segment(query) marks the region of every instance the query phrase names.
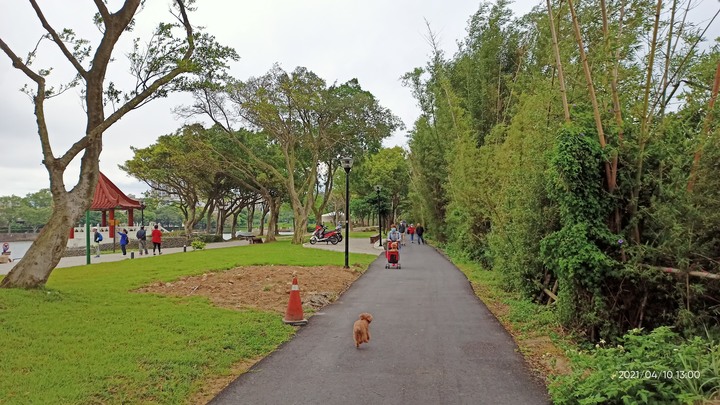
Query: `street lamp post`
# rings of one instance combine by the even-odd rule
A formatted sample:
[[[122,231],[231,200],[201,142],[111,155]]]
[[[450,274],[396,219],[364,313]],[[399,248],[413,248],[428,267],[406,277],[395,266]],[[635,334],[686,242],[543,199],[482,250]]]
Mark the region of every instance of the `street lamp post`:
[[[380,246],[383,246],[382,241],[382,233],[381,212],[381,207],[380,196],[381,186],[376,184],[375,189],[375,190],[377,194],[378,212],[378,216],[379,240]]]
[[[144,210],[146,207],[145,203],[142,201],[140,202],[141,214],[141,226],[144,226]]]
[[[345,218],[345,227],[346,231],[345,242],[345,263],[344,268],[349,268],[349,206],[349,174],[352,168],[353,160],[351,157],[343,157],[341,161],[342,166],[346,173],[346,195]]]
[[[224,230],[225,211],[227,207],[226,203],[224,201],[220,201],[218,204],[218,218],[216,226],[216,234],[223,236]]]

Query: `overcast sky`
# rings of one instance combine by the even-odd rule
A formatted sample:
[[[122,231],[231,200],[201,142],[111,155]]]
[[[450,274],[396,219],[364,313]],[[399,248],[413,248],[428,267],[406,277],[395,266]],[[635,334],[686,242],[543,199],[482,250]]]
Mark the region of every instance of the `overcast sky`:
[[[231,75],[241,79],[264,74],[276,63],[289,72],[298,66],[306,67],[330,83],[341,83],[354,78],[404,121],[409,130],[418,115],[418,109],[409,89],[402,86],[399,77],[416,67],[424,66],[430,55],[425,20],[429,22],[447,56],[452,56],[457,50],[457,42],[465,37],[468,19],[477,11],[480,1],[470,0],[255,0],[199,0],[197,12],[190,16],[194,25],[204,26],[222,44],[235,48],[242,60],[232,65]],[[20,71],[13,68],[4,53],[0,54],[0,196],[13,194],[21,196],[49,186],[48,175],[41,163],[42,157],[30,98],[17,90],[30,81]],[[158,136],[174,132],[185,123],[173,116],[171,109],[177,105],[190,103],[189,97],[178,94],[162,99],[129,114],[105,133],[100,169],[124,191],[138,196],[148,188],[116,167],[132,157],[130,146],[145,147],[155,142]],[[56,155],[60,155],[84,133],[85,119],[78,91],[73,90],[45,103],[51,140]],[[19,55],[24,56],[34,47],[41,34],[39,23],[28,3],[23,0],[2,0],[0,7],[0,37]],[[85,38],[98,38],[98,32],[90,22],[95,9],[90,0],[39,0],[50,23],[57,30],[70,27]],[[148,0],[148,5],[139,16],[136,31],[123,42],[124,49],[129,49],[130,39],[147,31],[160,21],[168,21],[168,0]],[[67,78],[71,71],[53,47],[44,46],[34,67],[54,67],[52,78]],[[696,0],[699,4],[693,15],[692,21],[704,21],[717,11],[719,0]],[[118,61],[108,74],[111,79],[120,82],[129,79],[122,64],[123,54],[117,53]],[[516,15],[523,15],[543,0],[518,0],[511,6]],[[386,146],[406,145],[405,130],[385,141]],[[77,183],[78,165],[69,169],[65,177],[68,189]],[[707,37],[717,38],[719,24],[716,20]],[[110,7],[116,7],[118,0],[110,0]]]

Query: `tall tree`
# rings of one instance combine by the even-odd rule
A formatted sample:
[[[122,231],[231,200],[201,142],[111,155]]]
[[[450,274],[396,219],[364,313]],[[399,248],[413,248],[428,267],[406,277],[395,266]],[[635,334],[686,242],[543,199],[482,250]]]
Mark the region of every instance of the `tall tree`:
[[[223,185],[218,176],[220,169],[220,164],[216,161],[208,158],[206,154],[196,148],[191,139],[197,131],[203,131],[202,127],[198,125],[183,128],[174,134],[159,137],[156,143],[145,148],[130,148],[134,153],[134,157],[119,167],[132,176],[144,182],[153,189],[164,195],[171,200],[177,200],[178,206],[183,213],[185,233],[188,238],[192,235],[193,228],[211,208],[214,202],[221,199],[220,193]]]
[[[381,149],[378,153],[369,157],[366,163],[366,176],[370,184],[380,185],[385,192],[385,194],[390,196],[391,210],[389,221],[395,221],[402,201],[407,197],[409,180],[409,165],[407,159],[406,152],[400,147],[394,147]]]
[[[361,88],[355,79],[341,85],[328,86],[324,80],[306,68],[299,67],[289,74],[276,65],[272,70],[263,76],[251,78],[244,82],[230,81],[223,91],[212,94],[205,92],[196,95],[196,104],[184,110],[186,114],[207,114],[230,135],[233,131],[233,126],[243,124],[262,131],[271,143],[278,145],[283,163],[281,168],[265,161],[242,142],[236,143],[248,157],[246,164],[253,165],[275,180],[282,182],[294,213],[294,230],[293,243],[301,243],[308,224],[308,217],[316,203],[318,177],[323,169],[332,174],[337,168],[336,159],[342,155],[358,153],[372,147],[379,148],[379,142],[401,126],[401,121],[378,103],[374,96]],[[326,187],[332,185],[332,176],[325,177]],[[325,167],[329,162],[332,166]]]
[[[247,150],[251,151],[252,155],[267,163],[274,165],[282,170],[282,159],[278,146],[270,142],[265,134],[251,132],[244,129],[229,133],[217,125],[205,132],[205,138],[196,144],[197,149],[205,150],[207,155],[219,161],[223,169],[223,173],[245,189],[251,191],[259,196],[270,217],[266,230],[261,219],[261,233],[265,230],[266,242],[276,241],[277,225],[281,205],[286,196],[282,182],[274,176],[270,175],[253,163],[253,159],[248,155]],[[254,198],[248,208],[250,210],[259,199]],[[248,221],[248,226],[252,226],[252,222]]]
[[[178,78],[185,73],[203,70],[221,70],[227,58],[236,58],[234,51],[218,46],[212,37],[196,32],[190,21],[187,5],[194,0],[177,0],[173,2],[175,23],[160,23],[154,32],[146,49],[141,49],[139,39],[129,54],[130,70],[136,81],[136,87],[123,94],[107,76],[108,66],[115,58],[116,45],[122,36],[131,31],[134,20],[142,5],[143,0],[125,0],[117,11],[110,10],[104,0],[94,0],[97,11],[93,22],[101,32],[100,40],[94,48],[89,41],[80,38],[70,29],[57,30],[47,18],[36,0],[29,1],[45,33],[35,48],[27,52],[18,53],[0,37],[0,47],[15,67],[34,83],[35,88],[26,90],[32,97],[43,157],[43,164],[48,172],[53,200],[53,212],[44,228],[25,256],[2,281],[0,286],[33,288],[43,286],[63,254],[69,236],[68,230],[90,206],[99,171],[99,160],[104,132],[129,112],[158,97],[162,97],[184,84]],[[65,153],[53,149],[49,127],[45,113],[45,102],[74,86],[82,86],[86,125],[85,131]],[[57,47],[76,74],[73,80],[58,87],[50,86],[47,81],[52,69],[34,67],[33,63],[45,40]],[[80,174],[76,185],[67,191],[64,175],[70,163],[81,154]],[[108,103],[120,106],[113,111],[105,111]],[[18,54],[26,54],[28,58],[22,59]]]

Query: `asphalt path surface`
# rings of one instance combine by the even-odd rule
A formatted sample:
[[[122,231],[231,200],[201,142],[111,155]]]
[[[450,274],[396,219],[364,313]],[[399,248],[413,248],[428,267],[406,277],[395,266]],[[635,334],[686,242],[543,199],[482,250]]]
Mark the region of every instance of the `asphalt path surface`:
[[[308,325],[301,328],[295,337],[234,381],[213,400],[211,404],[489,404],[548,404],[547,392],[543,384],[533,378],[511,337],[474,294],[465,276],[439,253],[427,245],[409,244],[400,251],[401,269],[385,269],[385,258],[382,254],[340,299],[310,318]],[[356,349],[352,337],[352,325],[361,312],[370,312],[375,317],[370,326],[372,340]]]

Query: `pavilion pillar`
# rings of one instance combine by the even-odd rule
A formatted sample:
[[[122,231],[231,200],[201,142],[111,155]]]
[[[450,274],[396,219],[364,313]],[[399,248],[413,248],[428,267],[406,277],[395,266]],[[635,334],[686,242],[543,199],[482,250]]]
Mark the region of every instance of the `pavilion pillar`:
[[[114,237],[115,233],[115,211],[114,209],[110,209],[109,214],[109,220],[110,224],[109,233],[109,237]]]
[[[103,210],[102,213],[101,225],[102,227],[106,227],[107,225],[107,212]]]
[[[128,226],[131,227],[134,225],[134,211],[131,207],[129,210],[128,208]]]

